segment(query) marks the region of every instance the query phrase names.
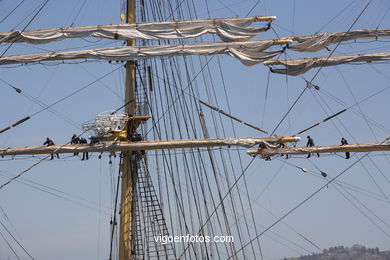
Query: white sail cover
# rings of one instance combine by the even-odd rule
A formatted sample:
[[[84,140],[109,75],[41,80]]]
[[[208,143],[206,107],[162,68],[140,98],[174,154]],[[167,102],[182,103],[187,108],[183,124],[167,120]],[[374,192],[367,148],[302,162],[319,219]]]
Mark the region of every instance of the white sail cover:
[[[334,44],[340,42],[353,40],[358,38],[371,37],[383,37],[390,36],[390,29],[377,30],[364,29],[358,30],[347,32],[329,33],[325,33],[316,35],[300,36],[296,36],[289,38],[300,43],[287,47],[290,49],[295,51],[304,52],[316,52],[328,47],[329,45]]]
[[[339,65],[349,63],[363,62],[384,61],[390,61],[390,53],[388,52],[386,53],[363,54],[351,55],[334,56],[328,57],[330,56],[311,58],[296,59],[286,60],[274,60],[276,61],[265,62],[265,65],[282,65],[286,67],[283,69],[271,68],[271,71],[275,73],[291,75],[296,76],[304,73],[313,68],[319,67],[323,67]]]
[[[45,61],[76,59],[95,59],[106,60],[125,61],[157,57],[185,55],[204,55],[227,54],[237,58],[244,64],[250,66],[264,61],[270,59],[283,52],[283,50],[268,52],[262,52],[274,44],[282,44],[283,42],[275,40],[260,40],[258,41],[238,42],[226,43],[222,42],[218,43],[202,43],[182,45],[168,45],[136,47],[119,47],[100,49],[70,51],[46,53],[29,54],[14,56],[5,56],[0,58],[0,65],[18,64]]]
[[[60,28],[46,29],[26,31],[4,32],[0,32],[0,43],[21,42],[25,42],[35,44],[41,44],[67,38],[73,38],[96,37],[109,39],[126,40],[136,39],[151,40],[171,40],[198,37],[207,33],[216,34],[224,41],[246,41],[258,34],[269,29],[269,26],[253,28],[249,26],[253,23],[263,21],[268,21],[270,22],[277,18],[273,16],[257,17],[234,18],[195,20],[177,21],[131,24],[121,24]]]

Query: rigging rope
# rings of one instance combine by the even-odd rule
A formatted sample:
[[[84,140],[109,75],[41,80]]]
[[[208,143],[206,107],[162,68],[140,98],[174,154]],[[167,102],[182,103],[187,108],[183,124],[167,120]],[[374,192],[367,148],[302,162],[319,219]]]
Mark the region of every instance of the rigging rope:
[[[31,114],[30,116],[25,117],[22,119],[9,126],[6,127],[0,130],[0,134],[12,128],[25,122],[33,117],[38,114],[42,112],[51,108],[57,104],[69,98],[87,88],[91,86],[97,82],[111,74],[121,68],[121,66],[120,66],[115,69],[107,73],[88,84],[77,90],[60,99],[49,105],[47,105],[40,110]]]
[[[218,209],[222,204],[223,202],[230,193],[235,186],[241,178],[245,173],[246,171],[253,162],[255,158],[253,158],[247,166],[242,173],[232,185],[227,192],[221,199],[217,206],[213,209],[213,211],[208,217],[206,220],[201,226],[197,234],[202,234],[205,226],[210,220],[212,216],[216,213]],[[187,246],[179,257],[179,259],[182,257],[188,248],[188,246]]]
[[[38,15],[46,5],[49,1],[50,0],[45,0],[45,1],[36,13],[32,18],[21,31],[22,34],[32,22]],[[10,44],[0,56],[0,58],[4,56],[5,54],[12,46],[20,36],[18,37],[16,37],[14,41]]]
[[[281,217],[279,219],[269,226],[258,235],[259,236],[263,235],[266,232],[275,226],[292,213],[312,198],[320,192],[330,184],[332,183],[354,166],[371,153],[369,152],[365,154],[360,158],[354,162],[349,166],[330,180],[324,185],[322,186],[296,206],[290,210]],[[253,242],[258,237],[254,237],[256,238],[251,239],[244,247],[239,249],[235,254],[228,257],[227,259],[230,259],[235,255]],[[387,137],[382,143],[386,142],[388,139]]]
[[[335,47],[327,57],[326,61],[333,55],[336,50],[340,45],[343,40],[346,36],[347,34],[353,27],[359,19],[363,14],[370,4],[371,4],[372,0],[369,0],[365,7],[363,9],[351,25],[347,31],[343,36],[341,39],[341,40]],[[272,135],[271,133],[272,136],[284,120],[300,99],[308,88],[307,84],[300,94],[296,99],[283,117],[279,122],[272,132]],[[319,68],[315,74],[310,81],[311,84],[313,81],[319,73],[324,66],[323,65],[319,67]]]
[[[0,82],[1,81],[10,87],[14,89],[17,93],[22,95],[26,98],[43,108],[47,108],[49,106],[48,105],[36,98],[16,87],[11,84],[3,79],[0,78]],[[81,129],[78,123],[61,113],[53,109],[49,108],[48,110],[61,119],[65,121],[75,127],[79,129]]]
[[[0,224],[12,238],[27,255],[33,260],[35,260],[35,259],[21,244],[9,230],[0,220]]]
[[[349,198],[341,191],[336,186],[336,185],[342,189],[343,189],[346,194],[347,194],[353,199],[362,207],[365,209],[375,217],[386,226],[390,229],[390,225],[387,223],[370,209],[359,200],[358,201],[357,197],[352,194],[342,185],[341,185],[340,181],[336,181],[332,184],[336,190],[349,202],[361,213],[373,224],[386,235],[390,237],[389,233],[388,233],[382,228],[370,217]],[[322,172],[314,163],[310,161],[320,172]],[[324,178],[329,179],[329,176]]]
[[[0,19],[0,24],[5,20],[19,7],[25,0],[23,0],[12,10],[1,20]]]
[[[7,181],[0,185],[0,190],[15,180],[22,176],[22,175],[30,170],[41,163],[42,162],[54,154],[60,149],[69,144],[72,140],[68,142],[55,149],[52,154],[49,154],[33,164],[18,174],[11,178]],[[81,137],[82,135],[88,131],[88,129],[87,129],[77,136],[77,138]]]
[[[29,187],[40,191],[58,198],[60,198],[66,201],[74,203],[78,205],[98,212],[106,215],[110,215],[105,211],[103,211],[92,206],[87,205],[86,203],[88,203],[92,205],[99,206],[96,202],[88,200],[78,196],[73,195],[51,187],[29,180],[26,179],[22,177],[15,181]],[[3,174],[0,173],[0,177],[1,176],[5,178],[13,177],[9,174],[5,174],[2,170],[1,172],[3,172]],[[102,205],[102,207],[106,209],[110,210],[113,208],[106,206]],[[70,197],[72,198],[67,198],[66,196]],[[55,193],[57,192],[58,194]],[[64,195],[59,195],[62,194]]]
[[[10,244],[6,238],[0,230],[0,234],[3,239],[14,254],[18,260],[21,260],[19,256],[17,255],[15,251]]]
[[[119,194],[120,187],[119,189],[121,177],[121,169],[119,168],[118,172],[118,176],[117,181],[115,195],[114,207],[113,214],[111,221],[112,223],[110,239],[110,243],[109,260],[112,260],[113,249],[114,237],[115,228],[117,225],[116,219],[117,215],[117,210]],[[122,155],[120,159],[120,165],[122,162]]]
[[[376,28],[377,30],[379,28],[383,21],[385,17],[386,17],[390,10],[390,4],[385,13],[378,24]]]
[[[250,16],[249,15],[257,6],[261,1],[262,0],[257,0],[257,1],[251,8],[246,15],[246,16]]]

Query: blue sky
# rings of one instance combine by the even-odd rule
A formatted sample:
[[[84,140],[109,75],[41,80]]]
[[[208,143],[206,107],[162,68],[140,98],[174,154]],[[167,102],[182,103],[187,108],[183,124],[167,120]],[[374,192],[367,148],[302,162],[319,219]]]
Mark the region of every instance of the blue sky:
[[[109,166],[107,155],[100,161],[95,156],[87,162],[63,155],[63,159],[44,162],[25,174],[24,178],[71,195],[51,190],[60,197],[40,191],[22,183],[15,182],[0,190],[0,204],[9,218],[0,213],[0,218],[36,259],[107,259],[109,243],[109,225],[112,202],[112,186],[118,171],[118,157]],[[380,64],[348,65],[322,69],[313,82],[322,88],[318,93],[307,91],[277,131],[278,136],[293,134],[359,101],[370,98],[349,110],[339,117],[308,132],[318,145],[338,144],[343,135],[350,143],[382,141],[390,135],[390,120],[387,115],[390,94],[389,63]],[[240,118],[269,130],[273,129],[305,86],[304,78],[270,74],[267,85],[268,69],[261,64],[247,68],[232,57],[221,56],[210,61],[211,72],[205,72],[206,81],[198,77],[195,81],[199,86],[199,98],[227,110],[229,105],[232,113]],[[353,155],[352,160],[345,160],[341,154],[307,160],[301,156],[287,161],[275,159],[268,163],[258,159],[251,165],[246,174],[248,188],[252,199],[259,198],[252,204],[259,230],[276,221],[260,205],[264,206],[280,217],[324,184],[324,180],[318,177],[319,168],[333,177],[352,164],[361,155]],[[373,222],[390,234],[390,228],[371,214],[372,223],[331,185],[284,220],[300,233],[306,235],[322,248],[340,245],[351,246],[357,243],[390,251],[390,239]],[[262,0],[248,15],[274,15],[278,17],[270,31],[260,35],[255,39],[267,39],[300,34],[347,31],[368,1]],[[50,104],[90,83],[99,77],[122,66],[114,63],[95,62],[52,66],[36,65],[16,67],[0,67],[0,78],[10,83],[46,104]],[[354,204],[363,209],[359,202],[366,206],[386,223],[390,223],[389,160],[383,153],[373,153],[345,173],[340,180],[364,189],[371,197],[350,191],[359,201]],[[119,23],[120,1],[59,1],[51,0],[27,29]],[[90,87],[52,107],[79,125],[93,119],[100,112],[121,107],[123,98],[124,72],[121,68]],[[0,135],[2,147],[33,145],[41,145],[48,135],[58,144],[67,142],[73,133],[79,133],[80,129],[45,110],[18,127]],[[261,239],[266,259],[276,259],[307,253],[286,241],[293,241],[313,252],[319,252],[300,239],[282,223],[271,230],[283,236],[286,240],[267,232]],[[41,108],[0,82],[0,102],[1,128],[37,111]],[[207,1],[210,12],[206,12],[204,1],[195,1],[198,18],[246,16],[258,0],[240,0],[218,1]],[[5,55],[10,55],[76,48],[100,48],[118,46],[122,44],[104,40],[86,39],[82,40],[67,40],[45,45],[14,44]],[[351,29],[389,28],[390,24],[390,3],[386,0],[374,0]],[[361,40],[340,45],[334,55],[357,53],[389,52],[389,39]],[[31,18],[31,14],[41,1],[26,0],[12,15],[0,23],[0,31],[21,30]],[[37,158],[3,158],[0,162],[0,183],[31,165]],[[235,124],[236,134],[231,128],[230,121],[223,119],[227,136],[259,136],[258,132]],[[0,20],[17,5],[14,0],[1,0],[0,5]],[[220,136],[223,128],[213,129],[211,111],[204,109],[212,137]],[[330,55],[326,50],[314,54],[298,53],[287,50],[287,58]],[[0,259],[16,259],[0,238]],[[218,99],[208,97],[207,89],[212,79]],[[313,70],[302,76],[310,80],[318,70]],[[157,178],[154,172],[157,163],[152,162],[150,170],[153,178]],[[241,153],[245,165],[250,162],[243,149]],[[313,172],[303,173],[294,166],[307,168]],[[222,65],[223,82],[218,67],[218,58]],[[223,81],[228,92],[229,101],[225,97]],[[234,168],[239,169],[238,161],[233,161]],[[8,45],[0,45],[1,54]],[[339,98],[343,103],[336,102],[332,95]],[[274,240],[283,240],[289,247]],[[194,65],[195,75],[200,65]],[[265,101],[266,86],[269,96]]]

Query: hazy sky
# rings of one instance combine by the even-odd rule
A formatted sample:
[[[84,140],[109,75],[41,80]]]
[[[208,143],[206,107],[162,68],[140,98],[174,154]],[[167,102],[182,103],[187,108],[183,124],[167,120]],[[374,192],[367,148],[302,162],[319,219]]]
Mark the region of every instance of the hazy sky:
[[[113,194],[112,186],[118,171],[118,157],[111,166],[106,155],[101,161],[94,156],[87,163],[71,156],[61,155],[62,159],[44,162],[25,174],[19,182],[13,182],[0,191],[0,219],[35,258],[40,260],[91,259],[108,259],[110,219]],[[390,65],[385,62],[379,64],[347,65],[322,69],[312,82],[321,87],[319,92],[307,91],[277,131],[278,135],[292,135],[336,112],[354,105],[336,120],[322,124],[302,136],[303,141],[297,145],[305,145],[306,134],[310,134],[318,145],[338,144],[343,136],[351,142],[381,142],[390,135],[390,120],[388,116],[390,92]],[[315,242],[321,248],[342,245],[362,244],[368,247],[378,247],[382,250],[390,250],[390,180],[388,155],[379,153],[372,153],[346,172],[340,179],[356,188],[342,195],[338,186],[329,186],[285,219],[286,223]],[[287,160],[277,158],[268,163],[258,158],[248,169],[246,176],[251,198],[257,200],[253,205],[259,231],[276,221],[262,206],[272,211],[274,215],[281,216],[301,202],[325,183],[318,175],[320,170],[334,177],[362,156],[353,154],[351,160],[345,160],[343,154],[310,158],[298,157]],[[281,0],[244,0],[208,1],[209,14],[203,1],[194,1],[199,18],[216,18],[242,16],[253,15],[274,15],[278,18],[273,25],[273,29],[255,39],[271,39],[293,35],[347,31],[367,4],[367,0],[341,1]],[[262,63],[248,68],[230,56],[220,56],[230,107],[233,115],[272,131],[305,86],[304,78],[311,80],[317,70],[310,71],[301,77],[289,77],[271,74],[268,80],[268,70]],[[122,106],[124,70],[120,68],[100,81],[53,107],[68,118],[59,117],[47,111],[38,114],[21,126],[0,135],[1,147],[40,145],[48,135],[58,144],[67,142],[74,133],[80,133],[81,124],[93,119],[100,112]],[[97,62],[69,65],[45,66],[41,65],[0,67],[0,78],[10,83],[46,104],[50,104],[92,82],[97,78],[122,66],[114,63]],[[51,0],[27,29],[119,23],[121,1],[88,0],[84,1],[71,0],[65,1]],[[319,251],[299,237],[281,222],[271,230],[284,238],[268,232],[262,238],[265,259],[279,259],[285,256],[294,256]],[[40,110],[41,108],[0,81],[0,129]],[[21,30],[32,17],[31,13],[44,1],[25,0],[9,17],[5,18],[20,1],[0,0],[0,31]],[[82,40],[66,40],[46,45],[13,44],[5,55],[11,55],[77,48],[105,48],[123,44],[103,40],[86,39]],[[374,0],[351,29],[390,28],[390,2],[386,0]],[[386,39],[367,39],[340,45],[334,54],[389,52],[390,40]],[[0,184],[37,161],[36,158],[0,158]],[[228,110],[216,59],[210,62],[220,108]],[[330,55],[326,50],[316,53],[298,53],[288,50],[285,58],[320,56]],[[16,259],[4,241],[0,237],[0,259]],[[236,124],[236,136],[259,136],[259,133]],[[201,98],[207,99],[206,91],[202,87],[203,81],[199,80]],[[245,166],[250,161],[243,148],[242,155]],[[22,259],[28,259],[24,253],[13,244]],[[311,171],[304,173],[296,167],[305,167]],[[9,45],[0,45],[0,52],[4,52]],[[156,178],[153,166],[150,167],[152,178]],[[0,233],[7,233],[0,227]],[[294,245],[294,241],[304,248]],[[268,94],[265,100],[267,84]],[[213,136],[216,131],[210,130]]]

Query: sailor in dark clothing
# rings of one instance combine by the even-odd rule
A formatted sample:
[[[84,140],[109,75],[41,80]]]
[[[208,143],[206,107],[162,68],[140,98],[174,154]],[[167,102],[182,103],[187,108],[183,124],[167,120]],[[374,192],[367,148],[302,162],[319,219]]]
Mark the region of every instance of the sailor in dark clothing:
[[[71,144],[78,144],[80,140],[80,139],[75,133],[71,138]]]
[[[142,136],[140,135],[142,134],[137,133],[133,133],[135,134],[130,135],[130,141],[134,142],[138,142],[143,140]],[[133,151],[132,155],[133,154],[134,155],[135,154],[139,154],[139,151]],[[145,155],[145,151],[143,149],[141,152],[142,155]]]
[[[348,143],[348,141],[344,138],[342,138],[341,141],[341,145],[347,145]],[[347,159],[351,158],[350,157],[350,152],[345,152],[346,158]]]
[[[91,136],[87,137],[90,139],[90,145],[95,145],[93,144],[99,143],[99,139],[95,136]]]
[[[133,134],[129,134],[129,139],[131,142],[135,142],[136,140],[136,135],[138,134],[134,133],[131,133]]]
[[[127,128],[126,126],[127,132],[127,136],[128,140],[132,141],[132,138],[134,135],[132,131],[131,132],[132,126],[133,121],[132,120],[128,120],[127,123]],[[129,118],[133,117],[132,113],[131,115],[130,113]]]
[[[80,137],[79,140],[79,144],[87,144],[88,143],[86,139],[82,137]]]
[[[142,137],[141,134],[137,133],[135,136],[135,141],[142,141]]]
[[[141,135],[142,134],[137,133],[139,134],[136,134],[135,139],[137,141],[143,141],[143,139]],[[144,155],[145,155],[145,150],[141,150],[141,154]]]
[[[75,133],[71,138],[71,142],[69,143],[74,144],[78,144],[80,143],[80,139]],[[74,153],[74,156],[78,155],[78,153]]]
[[[262,152],[262,150],[267,148],[267,147],[264,142],[261,142],[259,145],[258,149],[258,153],[262,155],[262,158],[266,160],[267,161],[271,161],[271,157],[268,155],[264,155]]]
[[[45,143],[44,141],[43,145],[51,146],[55,145],[53,141],[48,137],[47,136]],[[51,159],[49,160],[53,160],[54,158],[53,154],[51,154]],[[59,159],[59,155],[60,154],[56,153],[57,158]]]
[[[288,148],[287,144],[285,143],[283,143],[279,146],[282,148]],[[288,159],[288,154],[285,154],[285,159]],[[283,154],[280,155],[283,156]]]
[[[308,141],[307,142],[307,147],[310,147],[315,146],[314,141],[310,136],[307,136]],[[308,158],[312,157],[311,156],[310,152],[307,157]],[[317,153],[317,156],[320,157],[319,153]]]
[[[83,156],[81,160],[87,160],[89,159],[89,155],[88,152],[83,152]],[[79,138],[79,143],[82,144],[86,144],[88,143],[86,139],[82,137]]]

